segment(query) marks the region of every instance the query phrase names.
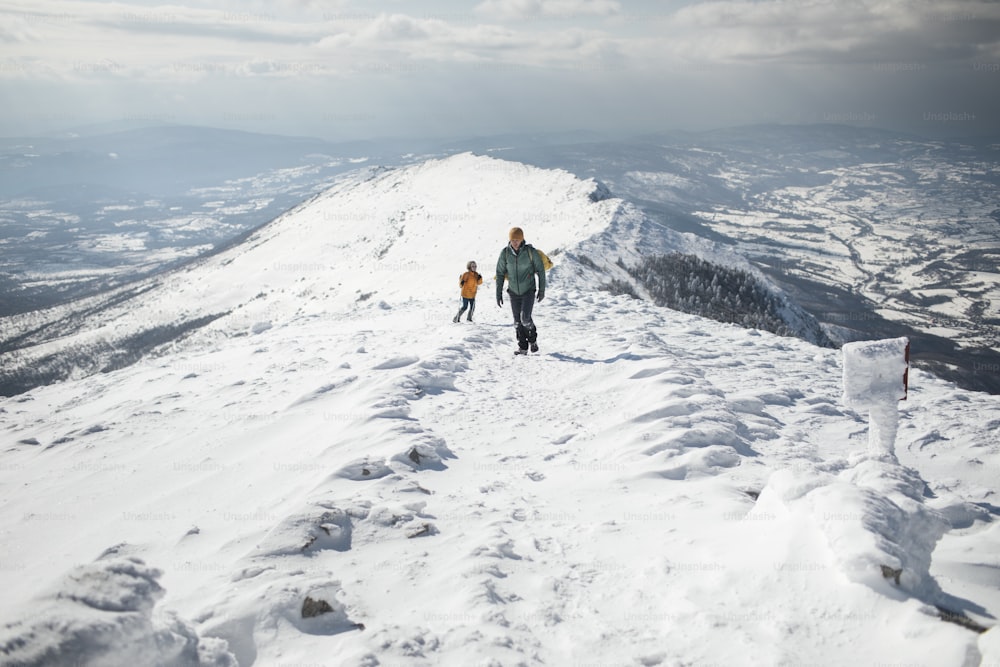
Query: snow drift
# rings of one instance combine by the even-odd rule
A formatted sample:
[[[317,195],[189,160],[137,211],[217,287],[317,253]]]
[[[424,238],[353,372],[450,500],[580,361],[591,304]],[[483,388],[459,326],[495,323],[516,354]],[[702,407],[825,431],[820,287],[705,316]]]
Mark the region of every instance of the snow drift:
[[[54,590],[33,603],[25,618],[4,628],[0,636],[0,651],[7,665],[50,667],[117,664],[233,667],[237,665],[222,639],[200,639],[191,626],[170,613],[154,614],[154,605],[165,593],[157,581],[163,573],[148,566],[139,559],[116,557],[111,550],[93,563],[74,568]]]

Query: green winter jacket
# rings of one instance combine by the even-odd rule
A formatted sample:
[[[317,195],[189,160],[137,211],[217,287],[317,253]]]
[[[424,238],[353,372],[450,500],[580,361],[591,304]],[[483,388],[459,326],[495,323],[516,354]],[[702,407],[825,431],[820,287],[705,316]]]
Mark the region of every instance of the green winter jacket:
[[[509,244],[501,251],[496,268],[496,292],[498,300],[502,298],[503,286],[506,277],[508,284],[508,290],[515,295],[523,295],[536,290],[535,274],[538,276],[537,290],[539,295],[544,295],[546,284],[545,270],[542,262],[533,248],[530,244],[524,243],[516,254]]]

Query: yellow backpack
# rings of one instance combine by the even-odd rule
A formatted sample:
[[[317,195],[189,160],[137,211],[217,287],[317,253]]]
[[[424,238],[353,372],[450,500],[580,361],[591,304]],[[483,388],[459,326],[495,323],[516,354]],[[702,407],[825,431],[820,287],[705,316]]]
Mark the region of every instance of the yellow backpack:
[[[542,251],[536,248],[531,247],[533,251],[541,258],[544,270],[547,272],[553,267],[553,264],[549,257]]]

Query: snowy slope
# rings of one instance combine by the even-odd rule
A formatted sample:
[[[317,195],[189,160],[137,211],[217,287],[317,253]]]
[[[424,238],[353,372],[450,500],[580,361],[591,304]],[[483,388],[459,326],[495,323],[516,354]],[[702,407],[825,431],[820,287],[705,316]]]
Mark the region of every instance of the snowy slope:
[[[398,169],[379,168],[357,172],[258,230],[243,243],[178,269],[95,296],[45,310],[0,319],[0,394],[19,393],[38,384],[119,368],[155,348],[214,321],[211,329],[224,336],[266,328],[272,320],[335,309],[380,306],[426,293],[442,294],[452,289],[468,258],[477,258],[488,282],[506,230],[514,224],[529,229],[529,240],[553,256],[588,239],[578,250],[603,271],[580,277],[594,289],[616,274],[628,277],[613,261],[638,259],[639,254],[676,250],[706,255],[711,260],[752,270],[744,258],[693,237],[675,233],[609,193],[597,182],[580,180],[564,171],[539,169],[469,153]],[[785,318],[806,337],[819,327],[790,302]]]
[[[0,402],[0,563],[2,664],[431,665],[499,664],[734,665],[875,663],[973,665],[1000,661],[997,630],[981,634],[938,618],[937,605],[991,627],[1000,609],[1000,532],[997,528],[1000,404],[996,397],[964,391],[916,371],[901,415],[896,462],[865,457],[866,418],[841,404],[840,352],[712,322],[600,292],[579,256],[609,262],[654,242],[688,243],[623,210],[620,200],[592,201],[594,185],[566,174],[466,155],[405,170],[374,173],[345,182],[231,249],[149,287],[150,300],[85,320],[75,338],[149,322],[226,313],[198,331],[128,368],[39,388]],[[512,223],[557,259],[545,300],[536,307],[541,353],[515,359],[508,311],[495,307],[489,271]],[[459,274],[469,258],[486,270],[475,323],[452,324]]]
[[[469,257],[478,256],[487,275],[500,251],[497,240],[512,223],[531,228],[531,240],[552,253],[609,225],[618,202],[593,204],[587,196],[597,187],[563,172],[537,170],[515,163],[461,155],[400,170],[367,170],[345,178],[329,190],[287,213],[233,248],[175,271],[60,307],[0,320],[3,341],[12,342],[21,352],[3,358],[5,369],[57,367],[66,360],[54,357],[72,345],[100,361],[82,364],[77,376],[119,364],[115,350],[140,347],[146,338],[160,344],[180,331],[201,327],[207,320],[230,315],[218,324],[220,331],[266,326],[266,321],[294,314],[348,307],[373,295],[376,303],[397,296],[408,299],[417,280],[435,294],[452,287]]]

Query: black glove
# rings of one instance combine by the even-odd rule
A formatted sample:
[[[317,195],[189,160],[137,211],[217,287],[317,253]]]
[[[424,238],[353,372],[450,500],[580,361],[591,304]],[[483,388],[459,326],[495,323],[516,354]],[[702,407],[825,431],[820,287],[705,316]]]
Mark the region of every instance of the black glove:
[[[460,286],[464,286],[465,279],[464,281],[464,279],[460,281]]]
[[[502,295],[498,295],[497,298],[497,305],[502,307],[503,303],[503,300]]]
[[[544,291],[541,290],[537,292],[536,301],[540,302],[541,301],[543,300],[544,296]]]
[[[481,280],[482,278],[482,276],[477,272],[475,273],[477,280]]]

